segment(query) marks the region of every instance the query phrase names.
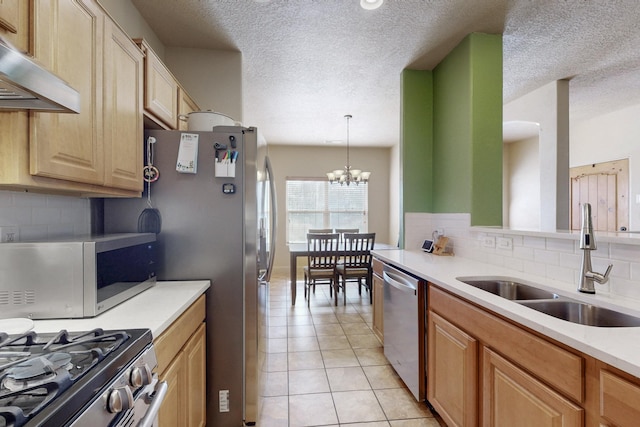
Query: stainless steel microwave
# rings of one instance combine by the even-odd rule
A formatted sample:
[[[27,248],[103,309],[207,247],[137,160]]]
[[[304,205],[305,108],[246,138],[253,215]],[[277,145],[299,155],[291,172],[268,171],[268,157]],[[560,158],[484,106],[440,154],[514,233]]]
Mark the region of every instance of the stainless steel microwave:
[[[127,233],[81,239],[31,242],[0,243],[0,317],[25,317],[37,319],[94,317],[154,285],[156,281],[157,257],[156,252],[156,235],[152,233]]]

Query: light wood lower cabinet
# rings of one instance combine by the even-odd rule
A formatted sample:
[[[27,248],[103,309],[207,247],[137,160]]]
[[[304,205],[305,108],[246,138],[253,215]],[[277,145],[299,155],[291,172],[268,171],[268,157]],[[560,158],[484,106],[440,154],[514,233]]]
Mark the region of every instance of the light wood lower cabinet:
[[[583,426],[585,398],[584,358],[487,311],[463,300],[429,283],[428,390],[428,399],[449,426],[547,426],[552,427]]]
[[[478,345],[475,339],[440,316],[432,312],[429,316],[428,333],[428,400],[450,427],[459,426],[471,427],[477,425],[477,412]]]
[[[636,426],[640,424],[640,381],[627,375],[622,374],[618,375],[609,369],[601,369],[599,378],[600,380],[600,425],[605,426]]]
[[[154,341],[158,362],[159,378],[168,382],[168,391],[159,414],[159,426],[164,427],[186,426],[193,427],[205,426],[206,422],[206,326],[204,322],[205,318],[205,296],[203,295],[190,307],[159,337]]]
[[[381,342],[384,342],[384,321],[383,317],[384,289],[384,282],[382,276],[382,263],[374,258],[373,263],[373,267],[374,271],[372,279],[373,293],[373,319],[372,328],[374,333]]]
[[[485,347],[483,351],[483,361],[482,384],[483,419],[482,426],[487,427],[491,426],[554,427],[578,427],[583,426],[583,409],[492,350]]]
[[[159,426],[174,426],[185,425],[186,415],[186,404],[187,398],[183,383],[184,381],[186,365],[185,364],[185,355],[181,352],[176,357],[169,366],[160,376],[160,381],[166,381],[168,385],[168,389],[159,414]]]

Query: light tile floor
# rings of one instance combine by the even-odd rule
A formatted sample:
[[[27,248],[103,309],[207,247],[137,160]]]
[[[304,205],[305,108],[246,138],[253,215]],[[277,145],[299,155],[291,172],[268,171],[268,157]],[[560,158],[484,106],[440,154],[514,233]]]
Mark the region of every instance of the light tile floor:
[[[336,307],[330,298],[328,285],[318,286],[308,308],[302,283],[298,282],[296,306],[292,306],[288,277],[272,277],[269,289],[266,332],[267,337],[264,347],[263,379],[258,427],[347,426],[356,424],[360,427],[439,427],[440,423],[434,417],[425,404],[416,401],[384,357],[382,346],[371,330],[372,310],[366,290],[359,296],[356,284],[347,284],[347,306],[343,305],[342,294]]]

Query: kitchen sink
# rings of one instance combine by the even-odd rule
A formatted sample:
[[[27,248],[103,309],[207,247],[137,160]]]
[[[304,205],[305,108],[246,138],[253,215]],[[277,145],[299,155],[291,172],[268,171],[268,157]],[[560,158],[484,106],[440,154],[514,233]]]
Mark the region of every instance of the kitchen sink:
[[[554,299],[559,298],[557,294],[528,285],[509,279],[479,279],[457,278],[462,282],[475,287],[510,300],[529,300]]]
[[[551,316],[568,321],[584,325],[602,327],[640,327],[640,318],[622,313],[612,310],[573,300],[563,299],[559,300],[527,301],[520,302],[520,304]]]
[[[516,279],[505,277],[472,276],[468,277],[458,277],[457,280],[482,290],[512,301],[540,312],[569,322],[596,327],[640,327],[640,318],[613,310],[561,296],[553,292],[541,289],[534,286],[522,283]]]

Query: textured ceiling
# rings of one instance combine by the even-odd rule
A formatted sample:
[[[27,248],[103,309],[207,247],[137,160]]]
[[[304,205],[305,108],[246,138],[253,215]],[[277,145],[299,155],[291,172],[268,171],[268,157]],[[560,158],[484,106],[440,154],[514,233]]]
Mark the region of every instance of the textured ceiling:
[[[283,144],[322,144],[329,140],[346,139],[345,113],[353,115],[350,125],[350,144],[365,146],[391,146],[399,141],[400,74],[404,68],[431,69],[470,32],[503,33],[504,79],[504,101],[508,102],[552,81],[570,78],[571,119],[576,120],[640,103],[640,1],[630,0],[386,0],[378,10],[368,11],[361,9],[357,0],[131,0],[165,46],[237,50],[243,54],[244,125],[258,126],[269,142]]]

